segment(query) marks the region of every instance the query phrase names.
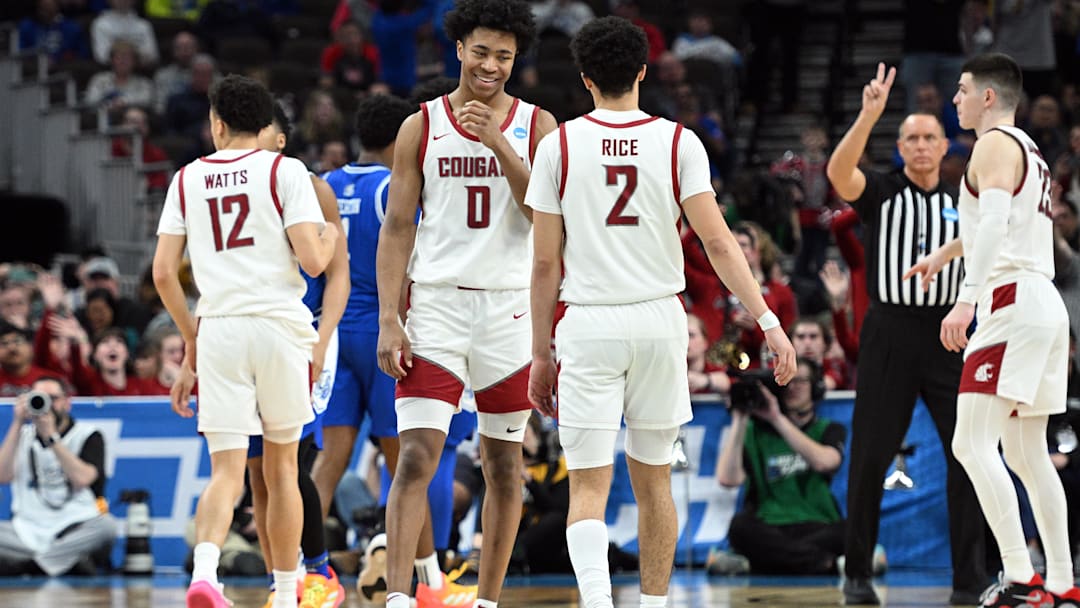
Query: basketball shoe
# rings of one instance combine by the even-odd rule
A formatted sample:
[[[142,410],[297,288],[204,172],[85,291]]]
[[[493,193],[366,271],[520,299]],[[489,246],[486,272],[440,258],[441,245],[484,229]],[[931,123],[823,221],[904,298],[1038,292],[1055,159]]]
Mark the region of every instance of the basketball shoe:
[[[997,582],[985,590],[980,598],[980,606],[987,608],[1055,608],[1055,597],[1043,588],[1044,582],[1041,576],[1037,573],[1027,583],[1013,582],[1006,582],[1002,572]]]
[[[186,604],[187,608],[229,608],[234,604],[223,596],[223,585],[219,584],[215,585],[205,580],[201,580],[192,583],[189,588],[186,594]]]
[[[1055,608],[1080,608],[1080,588],[1074,587],[1062,595],[1053,594],[1055,602],[1054,605]]]
[[[386,600],[387,591],[386,534],[378,534],[371,539],[365,551],[364,564],[357,581],[357,590],[367,602],[377,605],[383,605]]]
[[[310,573],[305,577],[303,587],[303,596],[299,604],[299,608],[338,608],[345,599],[345,592],[335,572],[330,568],[330,577],[328,578],[316,573]]]
[[[444,573],[442,573],[443,583],[442,588],[435,590],[424,584],[418,583],[416,589],[416,608],[471,608],[477,596],[477,587],[460,585],[455,582]]]

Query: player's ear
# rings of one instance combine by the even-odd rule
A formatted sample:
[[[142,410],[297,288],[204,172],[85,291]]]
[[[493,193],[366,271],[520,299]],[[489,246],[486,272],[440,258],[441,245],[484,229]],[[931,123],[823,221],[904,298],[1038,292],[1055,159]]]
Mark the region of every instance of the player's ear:
[[[463,61],[464,51],[464,46],[462,41],[459,40],[455,42],[456,47],[456,51],[457,57],[459,61]]]
[[[645,79],[647,71],[647,64],[643,64],[637,76],[637,82],[641,82]]]

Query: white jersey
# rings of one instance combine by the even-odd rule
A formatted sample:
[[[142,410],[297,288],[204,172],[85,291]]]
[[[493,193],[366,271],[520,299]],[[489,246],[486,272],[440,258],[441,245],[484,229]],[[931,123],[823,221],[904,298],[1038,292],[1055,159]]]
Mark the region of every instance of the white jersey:
[[[541,141],[526,198],[527,204],[539,212],[563,215],[565,236],[563,259],[565,277],[560,299],[572,304],[621,304],[640,302],[678,294],[685,289],[684,264],[679,228],[682,202],[694,195],[713,191],[706,152],[698,137],[679,124],[638,111],[624,112],[598,110],[566,123]]]
[[[1016,139],[1021,148],[1024,158],[1024,172],[1019,185],[1013,193],[1005,240],[999,245],[997,254],[985,284],[991,287],[1015,276],[1038,274],[1052,280],[1055,273],[1053,254],[1053,230],[1050,191],[1050,171],[1036,145],[1024,131],[1012,126],[1000,126],[995,128]],[[969,184],[965,173],[959,199],[961,236],[965,252],[973,251],[976,231],[980,217],[977,192]]]
[[[419,161],[424,180],[421,196],[422,214],[409,267],[409,277],[418,284],[456,286],[479,289],[525,289],[529,287],[532,260],[531,223],[523,214],[514,200],[510,186],[493,152],[456,122],[447,95],[422,104],[424,127],[420,146]],[[502,128],[504,136],[527,167],[531,166],[531,152],[539,107],[515,99]]]
[[[200,296],[195,315],[199,317],[251,315],[312,323],[312,314],[301,300],[307,288],[284,229],[300,223],[311,222],[322,226],[325,222],[308,172],[300,160],[261,150],[224,150],[196,160],[182,168],[175,176],[168,191],[157,234],[185,235],[194,277]]]

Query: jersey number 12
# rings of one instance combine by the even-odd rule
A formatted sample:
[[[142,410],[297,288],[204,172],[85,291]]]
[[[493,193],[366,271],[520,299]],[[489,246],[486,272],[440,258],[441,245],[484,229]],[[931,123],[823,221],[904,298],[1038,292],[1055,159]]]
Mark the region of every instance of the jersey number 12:
[[[211,218],[215,250],[219,252],[225,249],[231,249],[254,245],[254,237],[240,237],[240,233],[249,214],[249,202],[246,193],[218,198],[207,198]],[[235,220],[223,245],[223,234],[221,219],[221,214],[232,214],[234,205],[238,207]]]

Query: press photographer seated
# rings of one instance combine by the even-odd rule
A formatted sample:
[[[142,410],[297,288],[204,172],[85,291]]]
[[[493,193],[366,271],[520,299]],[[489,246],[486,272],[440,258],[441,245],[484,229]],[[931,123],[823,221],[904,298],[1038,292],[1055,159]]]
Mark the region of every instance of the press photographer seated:
[[[94,556],[106,556],[116,535],[116,524],[105,508],[103,499],[105,448],[103,436],[95,427],[71,419],[70,390],[60,378],[44,376],[33,383],[31,391],[16,398],[11,425],[0,447],[0,483],[12,485],[12,520],[0,522],[0,572],[7,574],[34,572],[35,566],[49,576],[71,573],[94,574]]]
[[[846,433],[842,425],[815,416],[815,404],[824,397],[825,389],[820,368],[810,360],[798,359],[798,372],[786,387],[780,388],[771,382],[771,375],[745,374],[731,389],[731,427],[722,448],[717,468],[718,481],[722,485],[735,488],[747,482],[743,509],[731,520],[728,536],[732,549],[749,559],[752,572],[778,574],[822,574],[836,572],[836,559],[844,550],[844,524],[830,489],[831,476],[841,467]]]

